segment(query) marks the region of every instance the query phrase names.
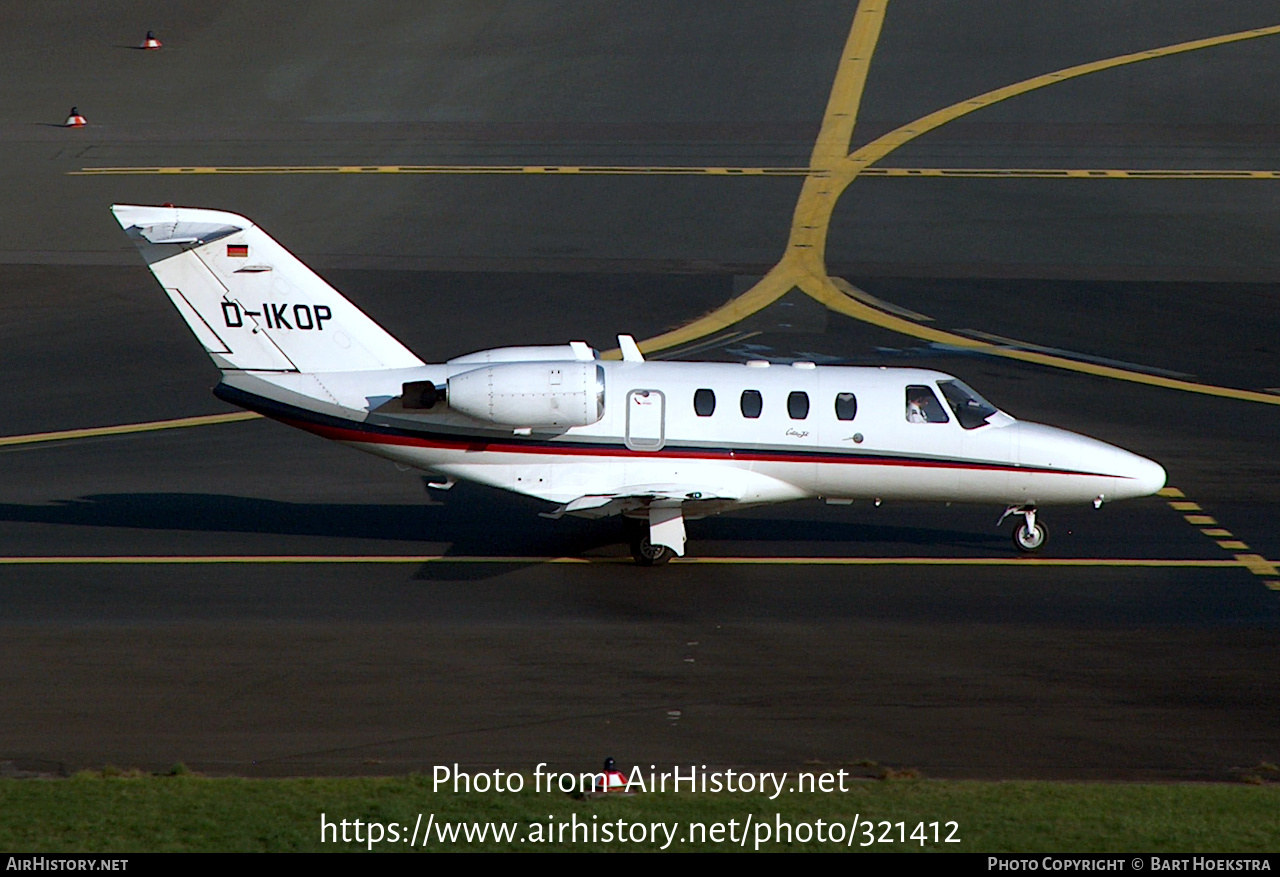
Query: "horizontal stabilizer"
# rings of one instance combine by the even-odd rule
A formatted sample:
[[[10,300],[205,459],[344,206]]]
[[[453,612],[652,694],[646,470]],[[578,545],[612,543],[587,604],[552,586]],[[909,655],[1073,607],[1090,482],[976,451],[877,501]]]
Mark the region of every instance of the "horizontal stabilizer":
[[[165,222],[139,227],[140,234],[149,242],[156,245],[171,245],[201,243],[207,243],[243,230],[236,226],[213,223],[173,222]]]

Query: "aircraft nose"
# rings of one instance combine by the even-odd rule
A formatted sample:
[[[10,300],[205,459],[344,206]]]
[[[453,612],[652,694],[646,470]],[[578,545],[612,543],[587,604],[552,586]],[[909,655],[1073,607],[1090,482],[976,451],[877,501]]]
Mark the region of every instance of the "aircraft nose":
[[[1155,461],[1126,452],[1126,460],[1117,478],[1117,499],[1141,497],[1155,494],[1165,486],[1167,475],[1163,467]]]

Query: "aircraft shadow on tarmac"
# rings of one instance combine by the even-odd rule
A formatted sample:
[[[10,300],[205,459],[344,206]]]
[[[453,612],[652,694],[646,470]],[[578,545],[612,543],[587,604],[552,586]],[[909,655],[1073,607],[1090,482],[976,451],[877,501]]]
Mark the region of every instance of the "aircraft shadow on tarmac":
[[[591,520],[568,518],[556,521],[537,517],[543,507],[494,490],[459,484],[444,501],[413,504],[302,503],[214,494],[182,493],[132,493],[98,494],[46,504],[0,504],[0,521],[83,527],[105,527],[157,531],[258,534],[333,538],[332,554],[359,553],[368,546],[353,546],[336,540],[371,540],[422,544],[421,548],[396,547],[387,553],[419,551],[461,557],[518,557],[627,556],[622,519]],[[977,533],[928,527],[803,519],[740,517],[726,516],[690,522],[691,540],[716,544],[714,553],[727,555],[860,553],[871,550],[893,554],[924,550],[953,552],[1004,551],[1006,539],[999,533]],[[276,548],[277,553],[314,553],[317,547],[311,542],[305,546]],[[465,577],[498,574],[483,563]],[[430,577],[438,565],[426,564],[420,575]],[[456,579],[461,571],[453,569],[448,577]],[[134,549],[151,554],[153,546]],[[64,544],[76,544],[72,536]]]

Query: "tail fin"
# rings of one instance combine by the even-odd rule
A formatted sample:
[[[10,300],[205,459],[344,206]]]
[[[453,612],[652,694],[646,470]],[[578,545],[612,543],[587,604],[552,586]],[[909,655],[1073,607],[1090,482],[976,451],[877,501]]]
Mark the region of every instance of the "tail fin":
[[[422,361],[249,220],[231,213],[205,209],[114,205],[111,211],[141,252],[150,269],[217,366],[224,370],[301,371],[348,371],[422,366]]]

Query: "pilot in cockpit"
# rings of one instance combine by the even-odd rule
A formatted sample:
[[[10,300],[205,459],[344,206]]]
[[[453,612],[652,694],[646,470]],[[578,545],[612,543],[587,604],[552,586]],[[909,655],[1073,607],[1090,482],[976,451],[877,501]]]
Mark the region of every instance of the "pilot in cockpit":
[[[906,415],[907,422],[916,423],[927,423],[928,419],[925,413],[925,409],[926,401],[920,393],[908,395]]]

